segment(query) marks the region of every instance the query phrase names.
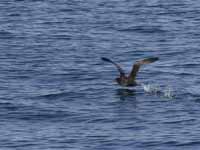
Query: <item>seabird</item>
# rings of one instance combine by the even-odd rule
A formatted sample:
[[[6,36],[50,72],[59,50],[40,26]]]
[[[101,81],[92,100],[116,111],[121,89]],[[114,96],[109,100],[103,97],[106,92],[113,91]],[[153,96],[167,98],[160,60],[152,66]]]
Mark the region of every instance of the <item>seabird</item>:
[[[160,59],[158,57],[154,57],[146,58],[142,60],[136,61],[135,65],[134,63],[132,69],[129,75],[127,77],[126,75],[122,68],[118,64],[107,58],[104,57],[100,58],[104,61],[109,62],[116,66],[120,74],[120,76],[116,78],[116,81],[119,85],[124,86],[134,86],[138,85],[136,81],[134,80],[136,80],[136,76],[139,70],[141,65],[145,64],[149,64],[154,62]]]

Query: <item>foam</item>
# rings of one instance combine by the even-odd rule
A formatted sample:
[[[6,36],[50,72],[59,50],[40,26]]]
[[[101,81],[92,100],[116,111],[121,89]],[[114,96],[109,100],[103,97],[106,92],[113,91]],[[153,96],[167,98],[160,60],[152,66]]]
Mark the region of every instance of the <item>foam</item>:
[[[172,88],[168,86],[161,88],[161,87],[160,85],[148,84],[142,84],[143,90],[147,93],[148,93],[156,95],[167,98],[171,98],[170,99],[174,97],[175,95],[174,96],[174,92],[173,88]]]

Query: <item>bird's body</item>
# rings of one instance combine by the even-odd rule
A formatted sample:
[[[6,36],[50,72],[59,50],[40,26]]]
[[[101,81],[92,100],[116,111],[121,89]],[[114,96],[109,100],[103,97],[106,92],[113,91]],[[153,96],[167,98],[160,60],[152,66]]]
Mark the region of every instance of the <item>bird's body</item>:
[[[103,57],[102,56],[102,60],[108,62],[109,62],[115,65],[117,68],[120,74],[120,76],[116,78],[116,81],[119,85],[124,86],[134,86],[138,85],[136,81],[136,76],[139,70],[141,65],[146,64],[152,63],[158,60],[158,58],[156,57],[147,58],[136,62],[133,66],[131,71],[129,75],[127,77],[126,75],[122,69],[118,64],[107,58]]]
[[[119,85],[124,86],[135,86],[139,84],[134,80],[135,81],[130,81],[128,77],[126,76],[121,76],[117,78],[116,77],[116,81]]]

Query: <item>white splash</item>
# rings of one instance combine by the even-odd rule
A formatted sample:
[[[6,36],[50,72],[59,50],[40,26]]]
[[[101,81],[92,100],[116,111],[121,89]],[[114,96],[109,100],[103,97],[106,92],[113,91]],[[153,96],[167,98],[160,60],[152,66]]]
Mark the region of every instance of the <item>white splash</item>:
[[[164,93],[164,97],[169,98],[173,98],[174,96],[173,89],[169,87],[168,87],[162,92]]]
[[[174,93],[173,89],[168,86],[168,87],[161,88],[160,85],[148,84],[142,84],[142,86],[145,92],[148,93],[158,95],[162,97],[162,96],[166,98],[172,98],[174,97]]]
[[[161,89],[159,85],[147,84],[148,85],[143,84],[142,86],[143,86],[144,91],[148,93],[152,93],[156,94],[162,91],[161,90]]]

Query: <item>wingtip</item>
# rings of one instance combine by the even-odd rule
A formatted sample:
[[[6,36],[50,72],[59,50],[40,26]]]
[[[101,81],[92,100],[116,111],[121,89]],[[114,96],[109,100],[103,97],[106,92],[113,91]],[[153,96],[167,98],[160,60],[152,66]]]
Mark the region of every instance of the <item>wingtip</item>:
[[[142,64],[147,64],[152,63],[160,59],[157,57],[150,57],[145,59],[144,59],[138,62]]]
[[[101,60],[109,62],[111,61],[109,59],[105,57],[101,57]]]
[[[149,59],[153,62],[160,60],[159,59],[158,57],[157,57],[153,57]]]
[[[101,57],[101,60],[105,60],[106,58],[105,57]]]

